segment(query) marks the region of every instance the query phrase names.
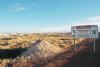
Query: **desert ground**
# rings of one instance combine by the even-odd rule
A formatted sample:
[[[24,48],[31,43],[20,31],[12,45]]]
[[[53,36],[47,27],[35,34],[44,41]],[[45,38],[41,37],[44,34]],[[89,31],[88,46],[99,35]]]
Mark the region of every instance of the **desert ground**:
[[[0,67],[100,67],[100,51],[99,47],[100,42],[100,38],[96,39],[96,53],[93,53],[93,39],[90,39],[78,38],[75,40],[76,46],[76,52],[74,46],[74,42],[73,38],[70,33],[30,33],[32,34],[27,33],[27,34],[18,33],[16,34],[0,34]]]

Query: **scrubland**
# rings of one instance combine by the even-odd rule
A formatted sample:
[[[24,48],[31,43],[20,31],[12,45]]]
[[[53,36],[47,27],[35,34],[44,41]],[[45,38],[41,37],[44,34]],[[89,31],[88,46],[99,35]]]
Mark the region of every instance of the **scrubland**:
[[[0,67],[4,67],[8,66],[9,67],[58,67],[58,66],[60,62],[62,65],[67,62],[65,60],[61,61],[61,60],[57,58],[67,57],[63,54],[65,53],[65,54],[67,53],[69,57],[70,54],[70,57],[74,55],[76,53],[73,53],[74,49],[73,40],[73,36],[72,38],[71,34],[59,33],[39,33],[37,34],[26,34],[22,35],[18,34],[9,34],[9,36],[7,37],[0,36],[0,51],[6,50],[7,49],[11,50],[16,49],[18,50],[19,48],[22,49],[27,49],[24,51],[25,50],[21,51],[20,52],[19,50],[20,54],[13,58],[12,57],[8,58],[1,58],[0,61]],[[90,41],[92,40],[89,39],[76,39],[76,44],[78,45],[89,42]],[[80,49],[79,47],[79,50],[83,48],[85,47],[81,47]],[[4,53],[3,52],[1,52],[0,53]],[[5,51],[4,54],[5,53],[6,53]]]

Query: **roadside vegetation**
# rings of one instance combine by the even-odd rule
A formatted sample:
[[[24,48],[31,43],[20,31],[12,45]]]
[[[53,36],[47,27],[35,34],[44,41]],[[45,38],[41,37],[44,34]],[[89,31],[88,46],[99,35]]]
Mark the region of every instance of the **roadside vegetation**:
[[[55,59],[52,59],[63,53],[64,52],[69,51],[73,51],[74,47],[73,49],[73,38],[70,34],[60,33],[38,33],[36,34],[9,34],[9,36],[0,36],[0,67],[7,67],[5,66],[12,67],[25,67],[27,65],[29,67],[38,67],[38,65],[47,66],[44,64],[48,64],[52,66],[48,66],[51,67],[53,66],[51,65],[53,64],[49,64],[50,61]],[[87,41],[87,39],[76,39],[76,44],[78,45],[80,43],[86,43]],[[38,45],[35,45],[39,43],[40,40],[42,42]],[[35,59],[33,58],[31,57],[35,57]],[[25,55],[28,57],[23,56]],[[61,61],[59,60],[58,60],[59,62]],[[25,52],[26,50],[26,54]],[[35,53],[32,53],[33,52]]]

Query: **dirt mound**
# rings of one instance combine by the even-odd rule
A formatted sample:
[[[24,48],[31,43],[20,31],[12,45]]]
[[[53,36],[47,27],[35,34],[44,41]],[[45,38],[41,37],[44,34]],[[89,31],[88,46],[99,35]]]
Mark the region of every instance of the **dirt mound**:
[[[30,47],[26,52],[22,54],[22,56],[27,57],[31,57],[36,59],[43,58],[56,55],[57,54],[63,51],[64,50],[60,47],[52,44],[47,41],[43,40],[44,41],[40,41],[34,44],[32,44],[34,45]]]

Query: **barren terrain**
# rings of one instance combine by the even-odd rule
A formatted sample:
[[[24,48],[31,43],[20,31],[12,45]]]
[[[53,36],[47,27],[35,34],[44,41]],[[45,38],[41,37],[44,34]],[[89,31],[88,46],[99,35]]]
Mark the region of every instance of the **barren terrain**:
[[[77,50],[75,52],[74,50],[73,39],[71,35],[69,34],[60,34],[62,33],[57,34],[51,33],[47,33],[49,34],[29,34],[19,35],[21,34],[13,35],[9,35],[9,37],[1,38],[0,41],[0,47],[1,45],[0,54],[0,67],[7,67],[5,66],[12,67],[99,67],[100,65],[99,66],[100,57],[99,59],[100,54],[99,47],[99,41],[100,39],[96,39],[96,52],[97,53],[93,54],[93,40],[91,39],[76,39]]]

